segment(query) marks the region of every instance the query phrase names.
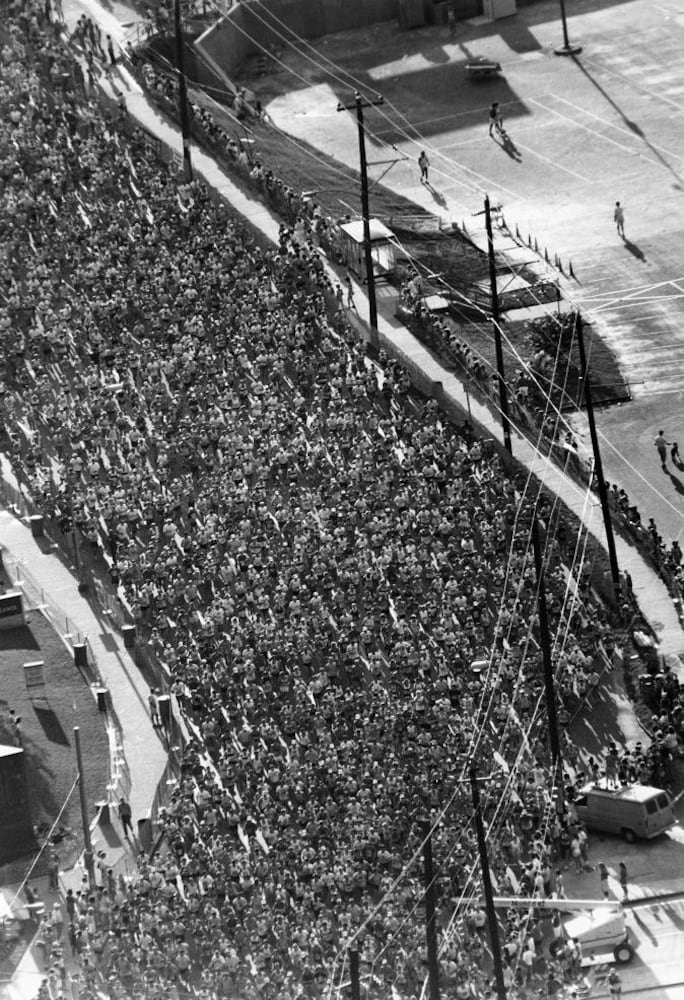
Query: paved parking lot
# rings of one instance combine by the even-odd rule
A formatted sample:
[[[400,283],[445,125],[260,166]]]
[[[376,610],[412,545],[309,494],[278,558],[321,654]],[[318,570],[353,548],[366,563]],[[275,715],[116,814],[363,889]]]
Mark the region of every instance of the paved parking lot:
[[[352,116],[335,112],[338,99],[348,101],[355,87],[384,95],[386,105],[366,111],[370,162],[403,156],[382,182],[445,217],[477,227],[485,191],[502,204],[507,223],[571,264],[579,280],[568,288],[573,300],[591,314],[616,352],[635,401],[601,414],[607,476],[625,487],[645,517],[654,515],[665,539],[676,538],[684,528],[681,512],[684,483],[661,472],[652,441],[661,425],[671,439],[684,443],[684,424],[680,424],[684,361],[684,10],[677,0],[616,3],[568,2],[570,36],[584,47],[577,59],[561,58],[552,53],[562,36],[556,0],[523,8],[515,17],[493,23],[463,22],[453,43],[446,28],[429,27],[401,33],[395,25],[379,25],[360,33],[346,33],[318,40],[312,49],[285,46],[273,84],[280,94],[268,107],[277,123],[352,166],[357,164],[356,126]],[[500,61],[502,77],[477,83],[468,79],[463,65],[476,54]],[[487,112],[492,100],[499,100],[510,141],[504,146],[488,135]],[[429,152],[431,188],[421,185],[416,159],[423,147]],[[616,199],[626,207],[625,240],[619,239],[611,216]],[[371,176],[378,178],[384,166],[371,167]]]

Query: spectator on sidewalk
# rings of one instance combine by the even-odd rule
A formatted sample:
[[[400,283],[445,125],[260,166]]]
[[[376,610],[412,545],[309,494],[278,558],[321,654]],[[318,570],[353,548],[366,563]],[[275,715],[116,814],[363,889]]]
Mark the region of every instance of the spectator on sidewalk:
[[[129,802],[122,796],[119,801],[118,808],[118,814],[122,825],[125,838],[129,839],[134,836],[134,833],[132,825],[132,811]]]
[[[618,876],[623,895],[623,901],[627,901],[629,896],[628,883],[628,872],[625,864],[622,860],[619,864]]]
[[[148,695],[148,704],[152,723],[155,728],[159,727],[161,724],[161,720],[159,712],[158,689],[154,687],[152,687]]]

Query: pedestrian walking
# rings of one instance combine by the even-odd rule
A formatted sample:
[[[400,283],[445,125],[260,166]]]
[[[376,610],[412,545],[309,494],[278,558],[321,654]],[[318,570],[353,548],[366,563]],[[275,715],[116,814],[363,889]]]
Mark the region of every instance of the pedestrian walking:
[[[571,969],[574,978],[579,978],[581,974],[581,970],[583,957],[582,944],[576,936],[573,940],[573,951]]]
[[[621,861],[619,864],[619,880],[623,895],[623,901],[628,901],[628,872],[625,863]]]
[[[493,102],[489,110],[489,135],[492,136],[495,127],[500,136],[503,132],[503,120],[500,111],[500,106],[499,102]]]
[[[447,25],[449,29],[450,40],[454,41],[456,36],[457,24],[456,13],[454,8],[454,4],[452,1],[447,8]]]
[[[624,238],[624,210],[619,201],[616,200],[614,212],[614,222],[615,220],[618,235]]]
[[[530,942],[529,940],[526,944],[521,956],[521,960],[525,977],[524,981],[526,986],[529,986],[532,979],[535,954]]]
[[[561,899],[567,898],[565,890],[563,877],[560,869],[557,869],[555,875],[555,888],[556,898]]]
[[[591,872],[592,868],[589,862],[588,851],[588,835],[586,829],[583,827],[578,827],[577,834],[577,838],[579,842],[582,861],[584,870]]]
[[[671,460],[674,464],[678,466],[681,464],[681,460],[677,442],[673,442],[671,447],[670,454]]]
[[[575,834],[571,840],[570,849],[572,858],[575,864],[575,869],[577,874],[581,874],[584,872],[584,868],[579,837]]]
[[[152,723],[155,728],[161,725],[161,721],[159,713],[158,690],[157,688],[152,688],[148,696],[148,704]]]
[[[667,448],[670,444],[665,437],[663,428],[661,429],[655,439],[654,444],[658,452],[661,462],[662,467],[665,468],[667,459]]]
[[[112,66],[115,66],[117,62],[117,58],[114,49],[114,44],[112,39],[110,35],[106,35],[106,48],[109,59]]]
[[[129,840],[129,834],[133,836],[132,819],[132,813],[131,806],[123,796],[119,800],[118,812],[120,820],[122,824],[125,838]]]
[[[601,862],[598,866],[598,869],[600,881],[600,885],[603,896],[606,900],[610,898],[609,881],[608,883],[609,873],[605,863]]]
[[[47,865],[48,877],[48,887],[50,890],[57,891],[59,890],[59,858],[57,854],[54,850],[51,850],[49,854]]]
[[[453,3],[451,3],[447,9],[447,23],[449,30],[450,40],[454,42],[456,35],[456,15]]]
[[[428,183],[429,160],[425,151],[422,150],[418,159],[421,176],[421,183]]]
[[[346,294],[347,308],[354,308],[354,294],[353,283],[348,272],[345,277]]]

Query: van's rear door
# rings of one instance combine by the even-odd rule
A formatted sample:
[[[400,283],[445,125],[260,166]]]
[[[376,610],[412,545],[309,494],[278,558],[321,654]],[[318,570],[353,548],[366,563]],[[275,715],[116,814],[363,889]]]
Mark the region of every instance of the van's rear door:
[[[675,818],[672,803],[666,792],[662,791],[652,797],[646,800],[644,804],[646,809],[646,825],[647,837],[654,837],[674,824]]]

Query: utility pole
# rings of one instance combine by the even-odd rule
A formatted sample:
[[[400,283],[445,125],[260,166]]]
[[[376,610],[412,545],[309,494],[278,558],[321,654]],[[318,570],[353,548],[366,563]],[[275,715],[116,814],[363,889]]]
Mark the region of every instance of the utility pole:
[[[70,520],[70,527],[72,538],[74,554],[74,560],[79,592],[87,590],[86,576],[83,571],[80,553],[80,547],[77,527],[74,516],[74,505],[73,496],[74,490],[73,475],[67,466],[66,475],[66,481],[68,508],[68,516]]]
[[[184,173],[186,182],[192,181],[193,177],[190,146],[191,138],[186,79],[184,68],[184,47],[181,18],[180,0],[174,0],[175,41],[179,91],[179,108],[183,149]]]
[[[558,726],[555,681],[552,659],[545,588],[545,576],[539,532],[538,520],[535,513],[532,523],[532,536],[537,584],[537,602],[540,630],[540,640],[543,662],[546,705],[552,757],[557,795],[558,813],[564,803],[564,787],[562,761]]]
[[[492,317],[494,332],[499,391],[499,397],[504,445],[509,453],[512,454],[507,391],[504,375],[504,367],[496,273],[490,201],[486,195],[484,205],[488,250],[489,269],[492,301]]]
[[[469,771],[473,810],[475,818],[478,848],[485,902],[485,906],[492,949],[496,988],[497,1000],[507,1000],[507,994],[504,979],[498,926],[494,902],[481,807],[477,770],[474,766]]]
[[[432,852],[431,825],[429,819],[421,822],[423,845],[424,869],[424,882],[425,888],[424,899],[429,991],[430,1000],[440,1000],[438,950],[436,924],[436,900],[435,881]]]
[[[571,45],[569,39],[565,6],[565,0],[560,0],[560,8],[563,36],[563,45],[555,48],[554,51],[556,55],[568,55],[573,56],[581,53],[582,49],[580,45]]]
[[[349,950],[350,984],[351,1000],[360,1000],[360,986],[359,963],[359,954],[358,949],[354,948]]]
[[[84,858],[90,890],[94,892],[96,885],[92,845],[88,817],[87,800],[83,769],[80,739],[80,730],[77,725],[73,730],[77,761],[79,791],[82,825],[84,840]]]
[[[601,505],[616,607],[620,615],[621,587],[613,529],[596,428],[591,389],[588,372],[583,332],[583,321],[579,310],[575,317],[575,329],[577,336],[582,381],[593,452],[594,462],[594,469],[598,483],[599,500]]]
[[[370,346],[376,351],[379,346],[377,323],[377,306],[370,226],[369,195],[365,139],[364,108],[384,105],[384,99],[380,97],[373,101],[364,100],[357,90],[353,104],[345,105],[340,102],[337,107],[338,112],[350,110],[355,110],[358,130],[359,153],[361,182],[361,201],[362,207],[364,255],[369,304]]]

